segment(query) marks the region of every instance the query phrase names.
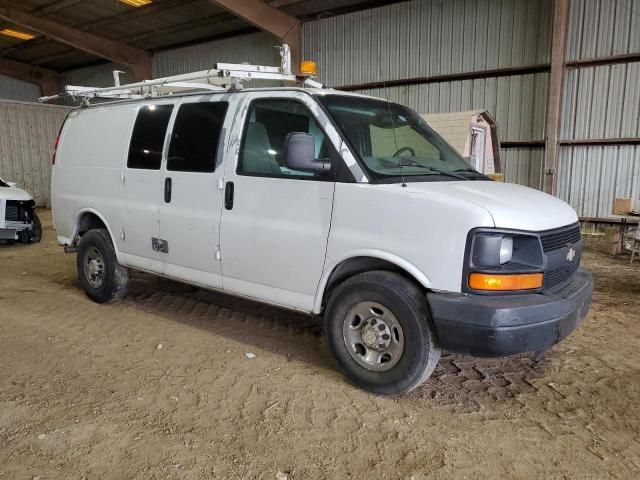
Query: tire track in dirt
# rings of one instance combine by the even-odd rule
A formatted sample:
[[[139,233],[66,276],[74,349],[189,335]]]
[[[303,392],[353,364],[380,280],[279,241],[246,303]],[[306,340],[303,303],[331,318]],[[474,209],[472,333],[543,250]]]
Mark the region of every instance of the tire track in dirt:
[[[254,343],[262,348],[269,344],[290,344],[296,347],[294,353],[298,359],[302,358],[305,350],[310,350],[324,344],[322,325],[318,319],[211,292],[197,290],[187,291],[178,284],[167,280],[156,281],[151,277],[139,281],[136,273],[130,295],[125,302],[129,306],[141,308],[147,312],[201,328],[216,334],[244,340],[249,344]],[[525,355],[503,359],[481,359],[445,353],[431,378],[410,397],[424,398],[442,405],[464,405],[468,408],[479,408],[480,404],[494,402],[537,391],[533,381],[544,374],[546,360],[535,362]],[[297,337],[295,342],[287,342],[288,335]],[[326,366],[333,367],[331,359],[325,359]]]

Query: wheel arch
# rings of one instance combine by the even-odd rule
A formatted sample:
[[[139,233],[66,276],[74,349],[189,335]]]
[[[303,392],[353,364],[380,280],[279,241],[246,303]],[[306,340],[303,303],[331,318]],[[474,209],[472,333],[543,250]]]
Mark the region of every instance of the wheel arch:
[[[98,228],[102,228],[106,229],[111,241],[117,257],[119,258],[119,251],[112,231],[105,217],[98,211],[92,208],[85,208],[77,213],[71,245],[77,246],[78,243],[83,234],[90,230]]]
[[[393,271],[399,273],[423,288],[428,290],[431,285],[429,278],[413,264],[398,256],[382,251],[367,251],[356,251],[341,260],[323,274],[314,303],[313,312],[317,314],[321,313],[328,298],[334,288],[345,280],[360,273],[373,270],[380,270]]]

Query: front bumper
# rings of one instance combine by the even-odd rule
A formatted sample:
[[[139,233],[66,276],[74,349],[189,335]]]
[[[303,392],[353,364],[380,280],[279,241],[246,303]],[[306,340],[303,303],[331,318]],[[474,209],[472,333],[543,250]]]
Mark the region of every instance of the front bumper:
[[[15,229],[1,228],[0,229],[0,240],[15,240],[16,238],[17,231]]]
[[[561,290],[553,294],[479,295],[429,292],[427,296],[440,346],[445,350],[479,356],[501,356],[524,352],[533,352],[546,350],[570,334],[582,321],[587,315],[593,291],[593,275],[583,270],[579,270],[572,281]]]
[[[22,236],[26,230],[29,235],[33,227],[32,223],[15,222],[11,222],[7,221],[0,225],[0,240],[19,240],[21,234]]]

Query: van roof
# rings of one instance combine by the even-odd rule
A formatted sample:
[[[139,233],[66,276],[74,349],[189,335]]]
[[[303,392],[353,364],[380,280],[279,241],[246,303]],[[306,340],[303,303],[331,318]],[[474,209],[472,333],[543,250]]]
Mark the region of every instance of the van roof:
[[[337,95],[366,98],[379,99],[379,98],[367,95],[328,88],[279,87],[256,87],[252,88],[244,88],[239,90],[201,91],[195,92],[183,93],[138,99],[108,100],[100,103],[96,103],[88,105],[82,105],[75,107],[78,109],[90,109],[111,106],[135,103],[160,102],[170,99],[198,96],[209,96],[240,95],[252,92],[284,91],[301,92],[314,96],[331,95]]]

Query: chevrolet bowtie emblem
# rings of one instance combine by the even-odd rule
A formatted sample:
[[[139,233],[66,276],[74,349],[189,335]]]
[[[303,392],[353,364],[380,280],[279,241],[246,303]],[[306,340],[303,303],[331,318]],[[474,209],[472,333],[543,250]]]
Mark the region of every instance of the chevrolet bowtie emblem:
[[[567,253],[566,258],[569,262],[572,262],[575,257],[576,253],[575,249],[571,247],[570,247]]]

